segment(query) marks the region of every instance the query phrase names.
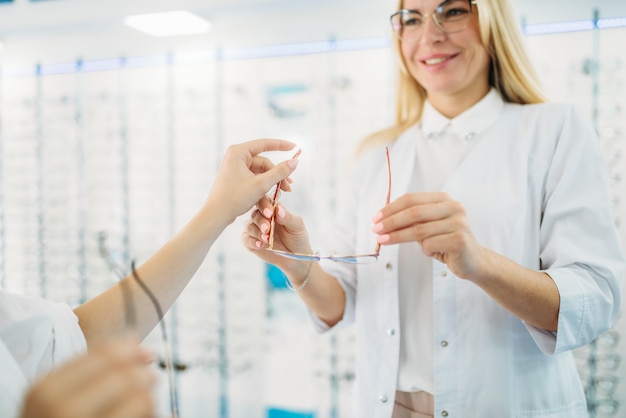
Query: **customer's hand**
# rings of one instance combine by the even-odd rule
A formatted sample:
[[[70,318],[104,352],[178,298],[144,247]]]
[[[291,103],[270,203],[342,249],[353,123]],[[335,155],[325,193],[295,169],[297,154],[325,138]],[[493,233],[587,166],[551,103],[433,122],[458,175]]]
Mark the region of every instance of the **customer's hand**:
[[[275,139],[258,139],[230,146],[225,153],[212,189],[209,195],[209,201],[220,207],[220,212],[229,217],[231,222],[238,216],[245,213],[258,201],[276,184],[282,180],[281,185],[283,190],[290,191],[290,181],[287,177],[297,168],[297,159],[290,159],[275,166],[268,158],[258,155],[263,152],[292,150],[296,144],[287,141]]]
[[[372,231],[378,234],[377,241],[383,245],[388,245],[406,242],[415,242],[419,243],[424,254],[446,264],[455,275],[462,278],[471,279],[480,274],[485,249],[477,243],[468,223],[464,207],[445,193],[434,193],[412,193],[406,194],[397,199],[381,210],[373,219],[374,224]]]
[[[87,354],[64,365],[33,385],[25,397],[21,418],[115,418],[119,417],[138,418],[150,418],[155,416],[155,408],[151,390],[155,381],[155,376],[146,364],[152,360],[152,356],[140,348],[135,340],[124,340],[102,344],[94,348]]]

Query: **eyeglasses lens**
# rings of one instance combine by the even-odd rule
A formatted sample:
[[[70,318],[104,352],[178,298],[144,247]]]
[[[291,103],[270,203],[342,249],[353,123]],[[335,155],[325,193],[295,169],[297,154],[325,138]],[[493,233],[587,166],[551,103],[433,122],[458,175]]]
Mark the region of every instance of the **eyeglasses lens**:
[[[416,41],[420,39],[426,20],[431,16],[439,29],[447,33],[452,33],[460,31],[467,27],[472,11],[472,2],[463,0],[453,0],[437,7],[432,14],[422,14],[421,12],[413,10],[400,10],[391,16],[391,24],[396,36],[403,41]]]

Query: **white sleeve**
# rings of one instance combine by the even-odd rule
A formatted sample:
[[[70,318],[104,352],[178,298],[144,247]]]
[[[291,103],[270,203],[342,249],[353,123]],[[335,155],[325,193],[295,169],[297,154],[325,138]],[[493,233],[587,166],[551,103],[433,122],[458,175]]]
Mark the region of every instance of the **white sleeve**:
[[[38,298],[32,298],[6,293],[0,289],[0,416],[4,418],[18,418],[23,398],[28,388],[35,380],[49,372],[52,368],[86,350],[86,343],[76,317],[70,307],[64,304],[54,304]]]
[[[365,252],[362,247],[364,243],[359,241],[358,232],[365,225],[369,232],[369,224],[362,219],[368,216],[363,210],[363,199],[370,195],[372,185],[384,168],[380,156],[385,154],[380,145],[363,153],[355,163],[351,171],[350,180],[340,194],[337,217],[333,220],[332,228],[327,234],[321,251],[325,253],[346,254],[356,254]],[[345,294],[345,307],[343,316],[340,321],[331,328],[313,314],[311,314],[315,328],[319,332],[342,328],[355,323],[357,284],[357,265],[323,260],[320,264],[324,271],[336,278],[343,289]],[[380,196],[384,196],[383,191]]]
[[[610,192],[608,171],[596,136],[590,124],[572,107],[566,116],[546,180],[541,227],[541,267],[554,281],[558,288],[560,296],[560,307],[558,321],[558,332],[552,333],[526,325],[539,347],[546,353],[558,353],[585,345],[612,326],[621,308],[622,289],[625,270],[624,254],[614,222],[610,205]]]
[[[310,314],[316,331],[321,332],[325,332],[331,329],[339,329],[354,324],[357,280],[355,264],[347,264],[323,260],[320,264],[324,271],[336,278],[343,289],[345,294],[345,306],[343,316],[338,323],[331,328],[311,311]],[[321,250],[326,253],[354,254],[355,248],[354,243],[356,239],[356,231],[354,211],[356,206],[356,198],[352,192],[349,196],[343,195],[343,201],[340,205],[340,209],[338,217],[333,220],[332,227],[326,237],[324,245]]]
[[[15,360],[12,354],[0,338],[0,416],[4,418],[17,418],[19,414],[22,401],[27,388],[28,384],[19,365]]]
[[[26,379],[31,382],[41,375],[46,373],[55,367],[77,355],[86,351],[86,341],[78,324],[78,320],[69,305],[58,303],[53,303],[37,298],[32,298],[0,292],[0,337],[7,349],[21,368]]]

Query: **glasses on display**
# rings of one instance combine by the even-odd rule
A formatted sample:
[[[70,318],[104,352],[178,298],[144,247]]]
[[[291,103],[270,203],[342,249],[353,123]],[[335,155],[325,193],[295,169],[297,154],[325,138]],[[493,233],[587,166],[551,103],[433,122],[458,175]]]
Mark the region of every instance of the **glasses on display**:
[[[598,346],[600,347],[612,349],[618,347],[620,340],[620,336],[615,330],[610,330],[597,337],[596,341]]]
[[[614,375],[601,375],[594,378],[595,389],[597,393],[607,396],[612,396],[615,392],[619,384],[619,378]]]
[[[608,371],[610,372],[619,370],[620,365],[621,361],[621,356],[616,353],[605,353],[603,354],[598,354],[592,357],[587,360],[587,364],[591,367],[593,367],[598,370]]]
[[[590,410],[590,411],[594,412],[596,417],[615,417],[619,411],[620,407],[619,401],[612,399],[605,399],[594,402]]]
[[[346,255],[334,254],[322,256],[318,253],[312,254],[303,254],[273,249],[274,241],[275,221],[279,200],[281,181],[276,185],[273,200],[273,209],[272,216],[270,220],[270,225],[268,242],[268,246],[267,250],[279,255],[297,260],[310,261],[319,261],[323,259],[339,262],[353,264],[368,264],[376,262],[380,254],[380,244],[377,243],[373,252],[368,254],[362,254]],[[385,201],[385,205],[390,204],[391,178],[391,173],[389,151],[386,146],[385,150],[387,170],[387,192]]]
[[[438,28],[447,33],[452,33],[464,30],[468,25],[476,1],[470,0],[445,0],[431,14],[424,14],[417,10],[405,9],[399,10],[390,16],[390,20],[394,34],[400,40],[404,42],[417,42],[420,38],[427,19],[431,16]]]
[[[166,327],[163,320],[164,314],[161,306],[157,299],[137,273],[134,260],[131,263],[131,275],[133,279],[139,286],[149,299],[154,308],[159,320],[160,327],[165,359],[159,361],[158,365],[166,370],[168,381],[170,401],[170,418],[178,418],[177,398],[178,399],[176,387],[174,380],[174,365],[172,360],[171,347]],[[126,275],[121,267],[114,259],[106,244],[106,233],[100,232],[98,237],[99,243],[99,251],[111,270],[115,273],[120,282],[125,312],[125,321],[127,329],[132,330],[137,329],[137,314],[135,305],[130,288],[130,282],[125,279]]]

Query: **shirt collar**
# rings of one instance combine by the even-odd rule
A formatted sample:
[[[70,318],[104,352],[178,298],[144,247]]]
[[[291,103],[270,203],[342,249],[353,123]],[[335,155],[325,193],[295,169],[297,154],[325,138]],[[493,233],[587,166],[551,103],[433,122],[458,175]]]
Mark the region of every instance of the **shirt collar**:
[[[451,128],[455,132],[467,140],[471,140],[478,134],[482,133],[495,123],[504,107],[504,103],[499,93],[492,87],[488,94],[472,107],[456,117],[452,119],[448,119],[440,113],[431,105],[429,101],[425,102],[421,126],[425,136],[430,139],[434,139],[447,128]]]

